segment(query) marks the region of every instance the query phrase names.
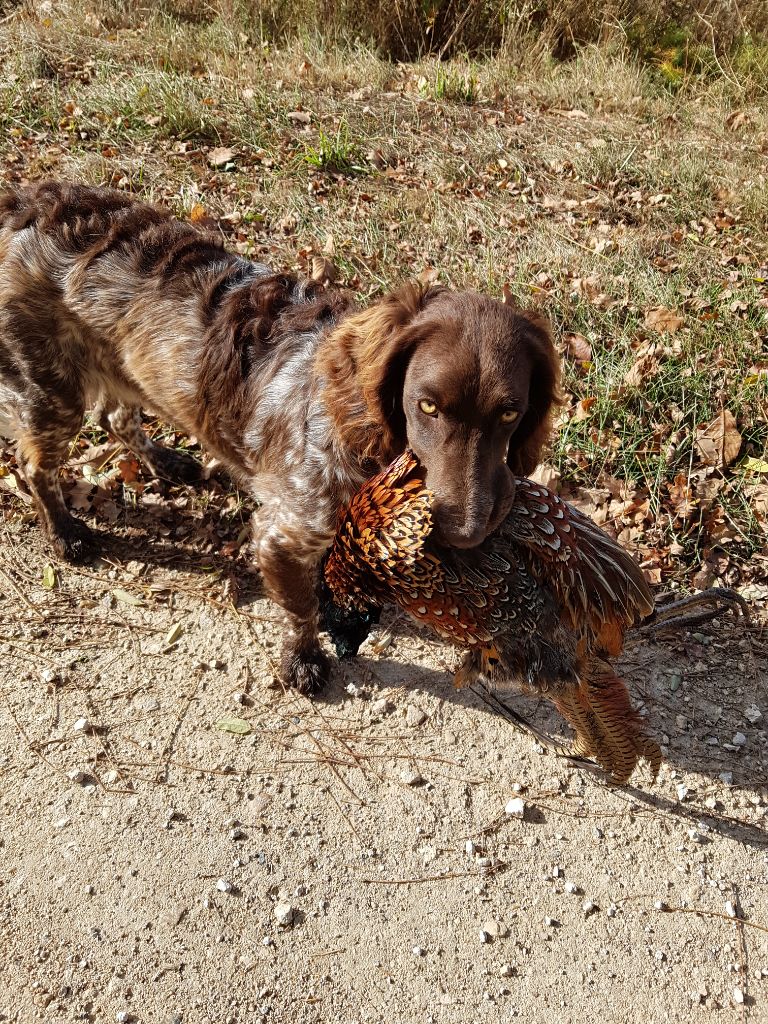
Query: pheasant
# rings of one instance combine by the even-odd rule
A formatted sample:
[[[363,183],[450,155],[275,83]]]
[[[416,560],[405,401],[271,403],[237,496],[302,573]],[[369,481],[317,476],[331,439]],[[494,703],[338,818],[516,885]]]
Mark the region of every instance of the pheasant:
[[[636,561],[587,517],[540,484],[518,478],[515,501],[505,521],[478,549],[460,550],[439,547],[432,537],[431,495],[415,456],[408,450],[383,471],[369,480],[341,513],[337,532],[324,564],[326,623],[340,654],[355,653],[381,606],[393,603],[467,653],[456,675],[456,685],[465,685],[483,677],[495,684],[516,681],[548,698],[576,731],[572,749],[557,751],[595,760],[620,784],[627,782],[641,758],[648,760],[655,780],[662,758],[658,744],[645,733],[642,718],[633,707],[624,681],[614,672],[609,659],[621,653],[625,631],[652,613],[654,600]],[[344,615],[350,613],[352,626],[344,632]]]

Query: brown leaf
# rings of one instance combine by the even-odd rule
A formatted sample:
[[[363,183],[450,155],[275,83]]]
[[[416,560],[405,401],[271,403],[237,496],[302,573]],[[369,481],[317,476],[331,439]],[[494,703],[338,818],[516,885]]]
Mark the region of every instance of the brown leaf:
[[[695,508],[696,504],[693,498],[686,474],[680,472],[675,478],[673,483],[668,483],[667,486],[675,514],[676,518],[684,521],[688,519]]]
[[[624,383],[631,387],[639,388],[648,380],[656,375],[659,369],[659,363],[657,358],[649,353],[647,353],[638,357],[624,378]]]
[[[228,164],[234,161],[237,156],[237,152],[231,148],[217,147],[210,151],[208,155],[208,161],[210,165],[217,168],[224,167]]]
[[[570,333],[565,336],[566,351],[568,355],[579,361],[591,361],[592,357],[592,351],[590,343],[583,335],[576,333]]]
[[[200,203],[194,203],[189,214],[189,220],[192,222],[199,222],[206,219],[206,211],[204,205]]]
[[[741,447],[742,437],[736,426],[736,419],[728,409],[723,409],[711,422],[696,432],[696,449],[700,459],[705,465],[715,466],[721,469],[731,464],[738,456]]]
[[[577,422],[585,420],[589,417],[592,408],[597,401],[597,397],[588,397],[583,399],[582,399],[577,403],[575,412],[573,417]]]
[[[684,323],[684,319],[666,307],[655,307],[648,310],[645,317],[645,326],[659,333],[674,333],[680,329]]]
[[[311,276],[312,280],[322,283],[332,283],[337,278],[337,270],[332,260],[323,255],[314,255],[312,258],[312,265]]]
[[[418,276],[418,281],[422,284],[426,286],[436,283],[439,277],[439,271],[434,267],[430,266],[426,266],[420,273]]]
[[[302,124],[310,124],[312,116],[310,112],[301,110],[287,112],[287,118],[292,121]]]

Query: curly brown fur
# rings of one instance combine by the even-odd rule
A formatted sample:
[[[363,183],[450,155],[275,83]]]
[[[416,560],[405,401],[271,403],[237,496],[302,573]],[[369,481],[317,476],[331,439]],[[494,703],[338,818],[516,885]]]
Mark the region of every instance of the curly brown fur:
[[[409,443],[419,449],[437,497],[438,525],[461,544],[492,528],[510,493],[508,465],[528,469],[537,458],[556,391],[556,360],[543,323],[476,295],[408,285],[359,312],[345,295],[229,254],[218,240],[120,192],[48,181],[0,199],[0,433],[17,438],[19,460],[50,541],[60,557],[86,558],[91,541],[87,527],[66,510],[59,483],[59,468],[88,408],[158,476],[192,482],[199,474],[198,464],[151,441],[142,430],[140,409],[149,409],[181,430],[196,436],[261,503],[254,520],[254,547],[269,594],[286,610],[291,630],[283,655],[284,681],[307,691],[321,686],[329,671],[317,637],[316,566],[333,533],[339,508],[369,475]],[[453,370],[441,386],[457,398],[443,435],[432,434],[411,407],[418,390],[429,385],[429,367]],[[495,430],[499,401],[513,402],[520,412],[516,433]]]

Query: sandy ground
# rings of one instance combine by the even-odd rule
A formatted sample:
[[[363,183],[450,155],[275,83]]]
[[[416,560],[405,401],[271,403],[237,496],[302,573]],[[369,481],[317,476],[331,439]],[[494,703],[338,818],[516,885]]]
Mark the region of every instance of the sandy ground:
[[[150,514],[105,537],[104,558],[82,571],[59,565],[53,590],[41,584],[48,558],[31,523],[11,523],[0,538],[0,1021],[135,1021],[144,1024],[256,1024],[260,1022],[574,1022],[768,1021],[768,690],[764,634],[724,618],[720,628],[629,645],[622,669],[669,756],[655,787],[641,770],[624,790],[540,750],[474,694],[451,688],[452,655],[401,620],[337,672],[327,693],[315,702],[268,687],[282,629],[277,609],[258,596],[258,577],[240,576],[239,608],[231,605],[225,560],[193,554],[158,534]],[[518,695],[511,705],[562,736],[555,714]],[[505,814],[505,804],[520,791],[527,805],[523,821]],[[246,736],[220,728],[232,717],[248,722]],[[729,918],[728,902],[745,924]]]

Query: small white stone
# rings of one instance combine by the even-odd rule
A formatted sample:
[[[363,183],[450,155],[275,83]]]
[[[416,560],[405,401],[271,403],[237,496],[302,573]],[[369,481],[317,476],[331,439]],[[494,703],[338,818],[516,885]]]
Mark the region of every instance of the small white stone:
[[[422,775],[417,771],[405,769],[401,773],[401,779],[405,785],[414,787],[422,785],[425,781]]]
[[[556,919],[549,917],[545,917],[544,920],[545,926],[550,927],[558,927],[560,922]]]
[[[741,732],[736,732],[732,738],[732,742],[735,746],[740,747],[746,745],[747,741],[746,735]]]
[[[67,775],[70,780],[75,783],[83,783],[88,777],[87,773],[81,770],[75,769],[68,772],[67,771]]]
[[[501,967],[499,974],[503,977],[511,977],[515,975],[516,971],[516,967],[510,964],[506,964]]]
[[[564,873],[563,869],[559,865],[554,865],[552,869],[552,877],[555,878],[563,877]]]
[[[733,902],[729,900],[730,901],[726,901],[724,906],[726,914],[730,917],[735,918],[737,917],[737,911],[735,906]]]
[[[744,712],[744,716],[751,724],[755,724],[762,719],[763,715],[759,708],[755,705],[749,705]]]
[[[525,813],[525,802],[521,797],[516,797],[509,800],[505,806],[505,812],[506,814],[523,820]]]
[[[505,925],[500,922],[493,919],[489,919],[482,923],[482,930],[492,938],[501,938],[506,937],[509,933]]]
[[[83,717],[76,720],[73,725],[72,728],[74,732],[88,732],[91,727],[90,721],[85,717]]]
[[[115,1017],[117,1024],[127,1024],[131,1019],[131,1014],[127,1011],[118,1011]]]
[[[573,881],[567,881],[564,886],[566,892],[570,894],[575,894],[579,892],[579,888]]]
[[[616,904],[611,903],[607,909],[607,916],[611,918],[615,917],[617,913],[617,908]]]
[[[667,911],[667,904],[662,900],[658,900],[654,902],[654,909],[658,911]]]
[[[268,947],[274,945],[274,941],[272,937],[268,936],[264,936],[261,941],[262,945]]]
[[[688,788],[685,784],[681,783],[676,786],[676,790],[677,796],[679,801],[683,802],[687,797],[689,792]]]
[[[422,710],[414,705],[411,704],[407,706],[406,713],[406,725],[411,728],[416,728],[423,724],[427,719],[427,714]]]
[[[743,1004],[745,999],[743,991],[739,987],[735,987],[732,994],[734,1003],[739,1004]]]
[[[354,697],[358,697],[363,692],[361,688],[354,683],[350,682],[345,688],[347,694]]]
[[[371,703],[371,711],[377,715],[382,715],[387,713],[392,710],[392,704],[387,698],[381,698]]]
[[[479,929],[479,941],[484,944],[491,942],[491,935],[483,929]]]
[[[465,844],[465,853],[470,857],[474,855],[477,848],[472,840],[467,840]]]
[[[295,910],[289,903],[282,902],[275,905],[273,913],[279,925],[285,928],[294,922]]]
[[[246,835],[245,831],[239,827],[235,827],[230,830],[229,833],[230,838],[235,841],[244,839]]]
[[[41,673],[41,679],[45,684],[49,685],[59,680],[59,673],[55,670],[51,668],[44,668]]]
[[[234,691],[232,694],[232,698],[235,703],[242,705],[246,704],[248,699],[246,694],[240,691]]]
[[[588,899],[583,902],[582,906],[582,910],[586,918],[598,910],[598,906],[591,900]]]
[[[226,893],[231,893],[233,889],[233,886],[231,882],[223,878],[219,878],[216,883],[216,889],[221,892]]]
[[[719,773],[718,777],[724,784],[729,785],[733,785],[733,772],[729,771],[723,771],[725,772]]]
[[[417,945],[412,948],[412,954],[418,957],[421,957],[425,955],[425,950],[421,947]]]
[[[658,949],[654,955],[657,960],[661,962],[666,960],[666,954],[664,950]]]

